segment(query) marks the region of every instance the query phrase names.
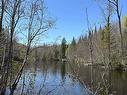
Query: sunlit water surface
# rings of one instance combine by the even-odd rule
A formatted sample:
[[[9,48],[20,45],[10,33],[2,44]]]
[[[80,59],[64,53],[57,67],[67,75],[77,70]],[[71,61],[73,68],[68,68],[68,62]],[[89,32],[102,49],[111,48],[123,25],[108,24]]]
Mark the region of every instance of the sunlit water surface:
[[[94,92],[98,91],[99,95],[103,95],[100,93],[105,91],[103,90],[108,90],[111,94],[116,95],[127,95],[127,72],[105,72],[102,68],[96,67],[85,66],[81,64],[71,63],[53,62],[43,63],[45,62],[41,62],[37,63],[34,63],[37,65],[27,66],[26,67],[23,73],[17,88],[15,92],[15,95],[20,95],[22,92],[22,95],[92,95],[91,91]],[[104,82],[102,78],[102,77],[104,74]],[[108,89],[105,89],[105,85],[104,85],[105,83],[107,87],[106,88]],[[98,87],[99,88],[101,89],[99,93]]]

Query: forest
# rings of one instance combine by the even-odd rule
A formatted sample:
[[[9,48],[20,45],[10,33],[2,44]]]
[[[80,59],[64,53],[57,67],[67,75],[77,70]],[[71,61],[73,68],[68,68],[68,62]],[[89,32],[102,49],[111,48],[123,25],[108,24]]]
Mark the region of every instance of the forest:
[[[45,6],[45,0],[0,0],[0,95],[62,95],[62,94],[55,92],[56,88],[54,86],[51,91],[45,83],[47,79],[48,75],[48,70],[55,70],[51,73],[59,72],[60,69],[61,79],[62,81],[64,79],[68,81],[71,78],[75,86],[77,79],[83,89],[83,94],[77,94],[70,90],[72,94],[64,94],[67,95],[126,95],[126,86],[122,84],[124,89],[117,90],[115,94],[111,88],[115,87],[111,83],[109,78],[115,72],[119,72],[126,73],[127,69],[127,14],[122,16],[122,9],[120,5],[122,0],[94,0],[92,1],[98,3],[98,6],[102,13],[104,21],[104,23],[95,25],[91,25],[89,13],[88,9],[85,10],[86,17],[87,31],[83,34],[82,34],[77,38],[73,37],[70,43],[66,40],[66,36],[60,39],[60,43],[56,43],[59,38],[58,36],[55,41],[51,44],[46,43],[37,45],[39,39],[43,40],[44,34],[56,26],[57,19],[56,21],[53,17],[47,14],[47,6]],[[42,88],[46,87],[50,90],[42,90],[41,87],[37,93],[29,92],[30,88],[27,88],[25,81],[27,81],[27,74],[31,74],[32,70],[30,73],[31,68],[38,72],[38,67],[42,67],[44,71],[44,76]],[[17,88],[20,88],[19,84],[21,85],[21,94]],[[97,72],[102,71],[99,77],[97,74],[96,76]],[[24,36],[24,38],[19,41],[20,36]],[[37,76],[34,71],[32,77]],[[97,75],[100,79],[100,81],[96,79]],[[59,75],[58,77],[56,73],[56,79],[59,79]],[[91,81],[87,83],[85,79]],[[125,73],[125,81],[127,77]],[[50,69],[50,63],[52,67]],[[82,77],[86,75],[86,78]],[[23,83],[20,81],[24,80]],[[117,91],[120,92],[122,93],[117,93]],[[58,66],[58,71],[56,70]],[[89,69],[85,72],[83,71]],[[114,80],[118,78],[113,78]],[[35,87],[36,90],[39,89]],[[62,66],[58,65],[62,64]],[[34,81],[36,82],[36,78]],[[61,82],[62,88],[63,86]],[[87,92],[86,87],[88,90]]]

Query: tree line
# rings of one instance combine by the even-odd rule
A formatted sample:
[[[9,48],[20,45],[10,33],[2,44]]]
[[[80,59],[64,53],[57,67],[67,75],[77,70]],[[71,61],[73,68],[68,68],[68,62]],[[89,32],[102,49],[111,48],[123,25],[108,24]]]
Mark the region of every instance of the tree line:
[[[127,16],[120,13],[122,13],[120,5],[120,0],[104,0],[106,1],[100,0],[100,2],[98,0],[94,0],[98,3],[99,2],[100,4],[101,1],[101,5],[99,5],[99,7],[102,12],[103,17],[104,21],[104,24],[97,25],[91,26],[90,25],[88,13],[86,12],[87,19],[86,19],[88,26],[88,30],[87,28],[86,34],[80,36],[79,39],[77,39],[73,38],[72,42],[69,44],[67,44],[67,46],[66,51],[62,51],[61,46],[63,44],[61,41],[61,45],[56,45],[55,47],[55,51],[54,49],[51,49],[52,55],[53,58],[53,53],[56,52],[57,51],[56,55],[57,54],[59,50],[59,54],[63,52],[65,52],[66,57],[71,60],[74,60],[80,63],[93,64],[99,64],[104,65],[111,69],[114,68],[122,68],[126,67],[127,54],[126,50],[127,44],[126,44],[127,39],[126,35],[127,29]],[[114,23],[113,18],[114,14],[117,19]],[[64,37],[63,41],[65,39]],[[52,46],[51,48],[53,48]],[[63,48],[65,48],[64,46]],[[52,51],[54,50],[54,52]],[[59,56],[61,56],[60,54]]]

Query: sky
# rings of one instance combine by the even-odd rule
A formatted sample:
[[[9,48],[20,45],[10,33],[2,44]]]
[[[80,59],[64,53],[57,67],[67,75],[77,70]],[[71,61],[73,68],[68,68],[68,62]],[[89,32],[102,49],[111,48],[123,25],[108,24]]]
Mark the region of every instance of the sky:
[[[55,25],[55,27],[47,32],[45,37],[41,41],[40,43],[54,43],[58,38],[58,42],[57,40],[58,44],[64,36],[69,43],[72,39],[74,36],[77,40],[78,39],[80,35],[88,33],[87,32],[86,33],[87,29],[86,10],[87,7],[87,9],[89,18],[90,26],[93,27],[96,25],[99,25],[104,22],[102,12],[101,13],[99,6],[98,8],[98,3],[94,0],[45,0],[45,4],[48,8],[48,14],[56,20]],[[120,0],[121,6],[120,6],[122,9],[122,13],[123,15],[127,14],[127,0]]]
[[[101,18],[96,14],[99,14],[99,12],[97,8],[96,7],[96,3],[90,0],[45,0],[46,5],[48,8],[49,14],[52,16],[56,19],[56,24],[55,28],[49,31],[47,35],[48,35],[48,38],[45,39],[44,42],[50,42],[48,43],[52,42],[51,43],[57,39],[57,37],[61,36],[60,39],[62,39],[64,36],[69,43],[72,39],[74,36],[77,40],[80,35],[84,34],[84,32],[85,32],[87,28],[86,19],[85,12],[86,14],[86,7],[88,11],[92,11],[88,13],[90,17],[90,21],[92,21],[92,23],[97,23],[97,20],[95,20]],[[58,40],[58,42],[61,41],[61,40]]]

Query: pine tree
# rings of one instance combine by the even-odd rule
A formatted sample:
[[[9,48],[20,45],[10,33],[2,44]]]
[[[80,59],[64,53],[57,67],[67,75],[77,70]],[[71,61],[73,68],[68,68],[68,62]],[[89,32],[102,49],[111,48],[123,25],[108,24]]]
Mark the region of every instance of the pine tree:
[[[61,58],[65,58],[66,56],[65,57],[67,45],[66,44],[66,39],[64,38],[62,39],[61,48]]]
[[[71,43],[71,46],[75,46],[76,44],[75,38],[73,36],[73,39]]]

